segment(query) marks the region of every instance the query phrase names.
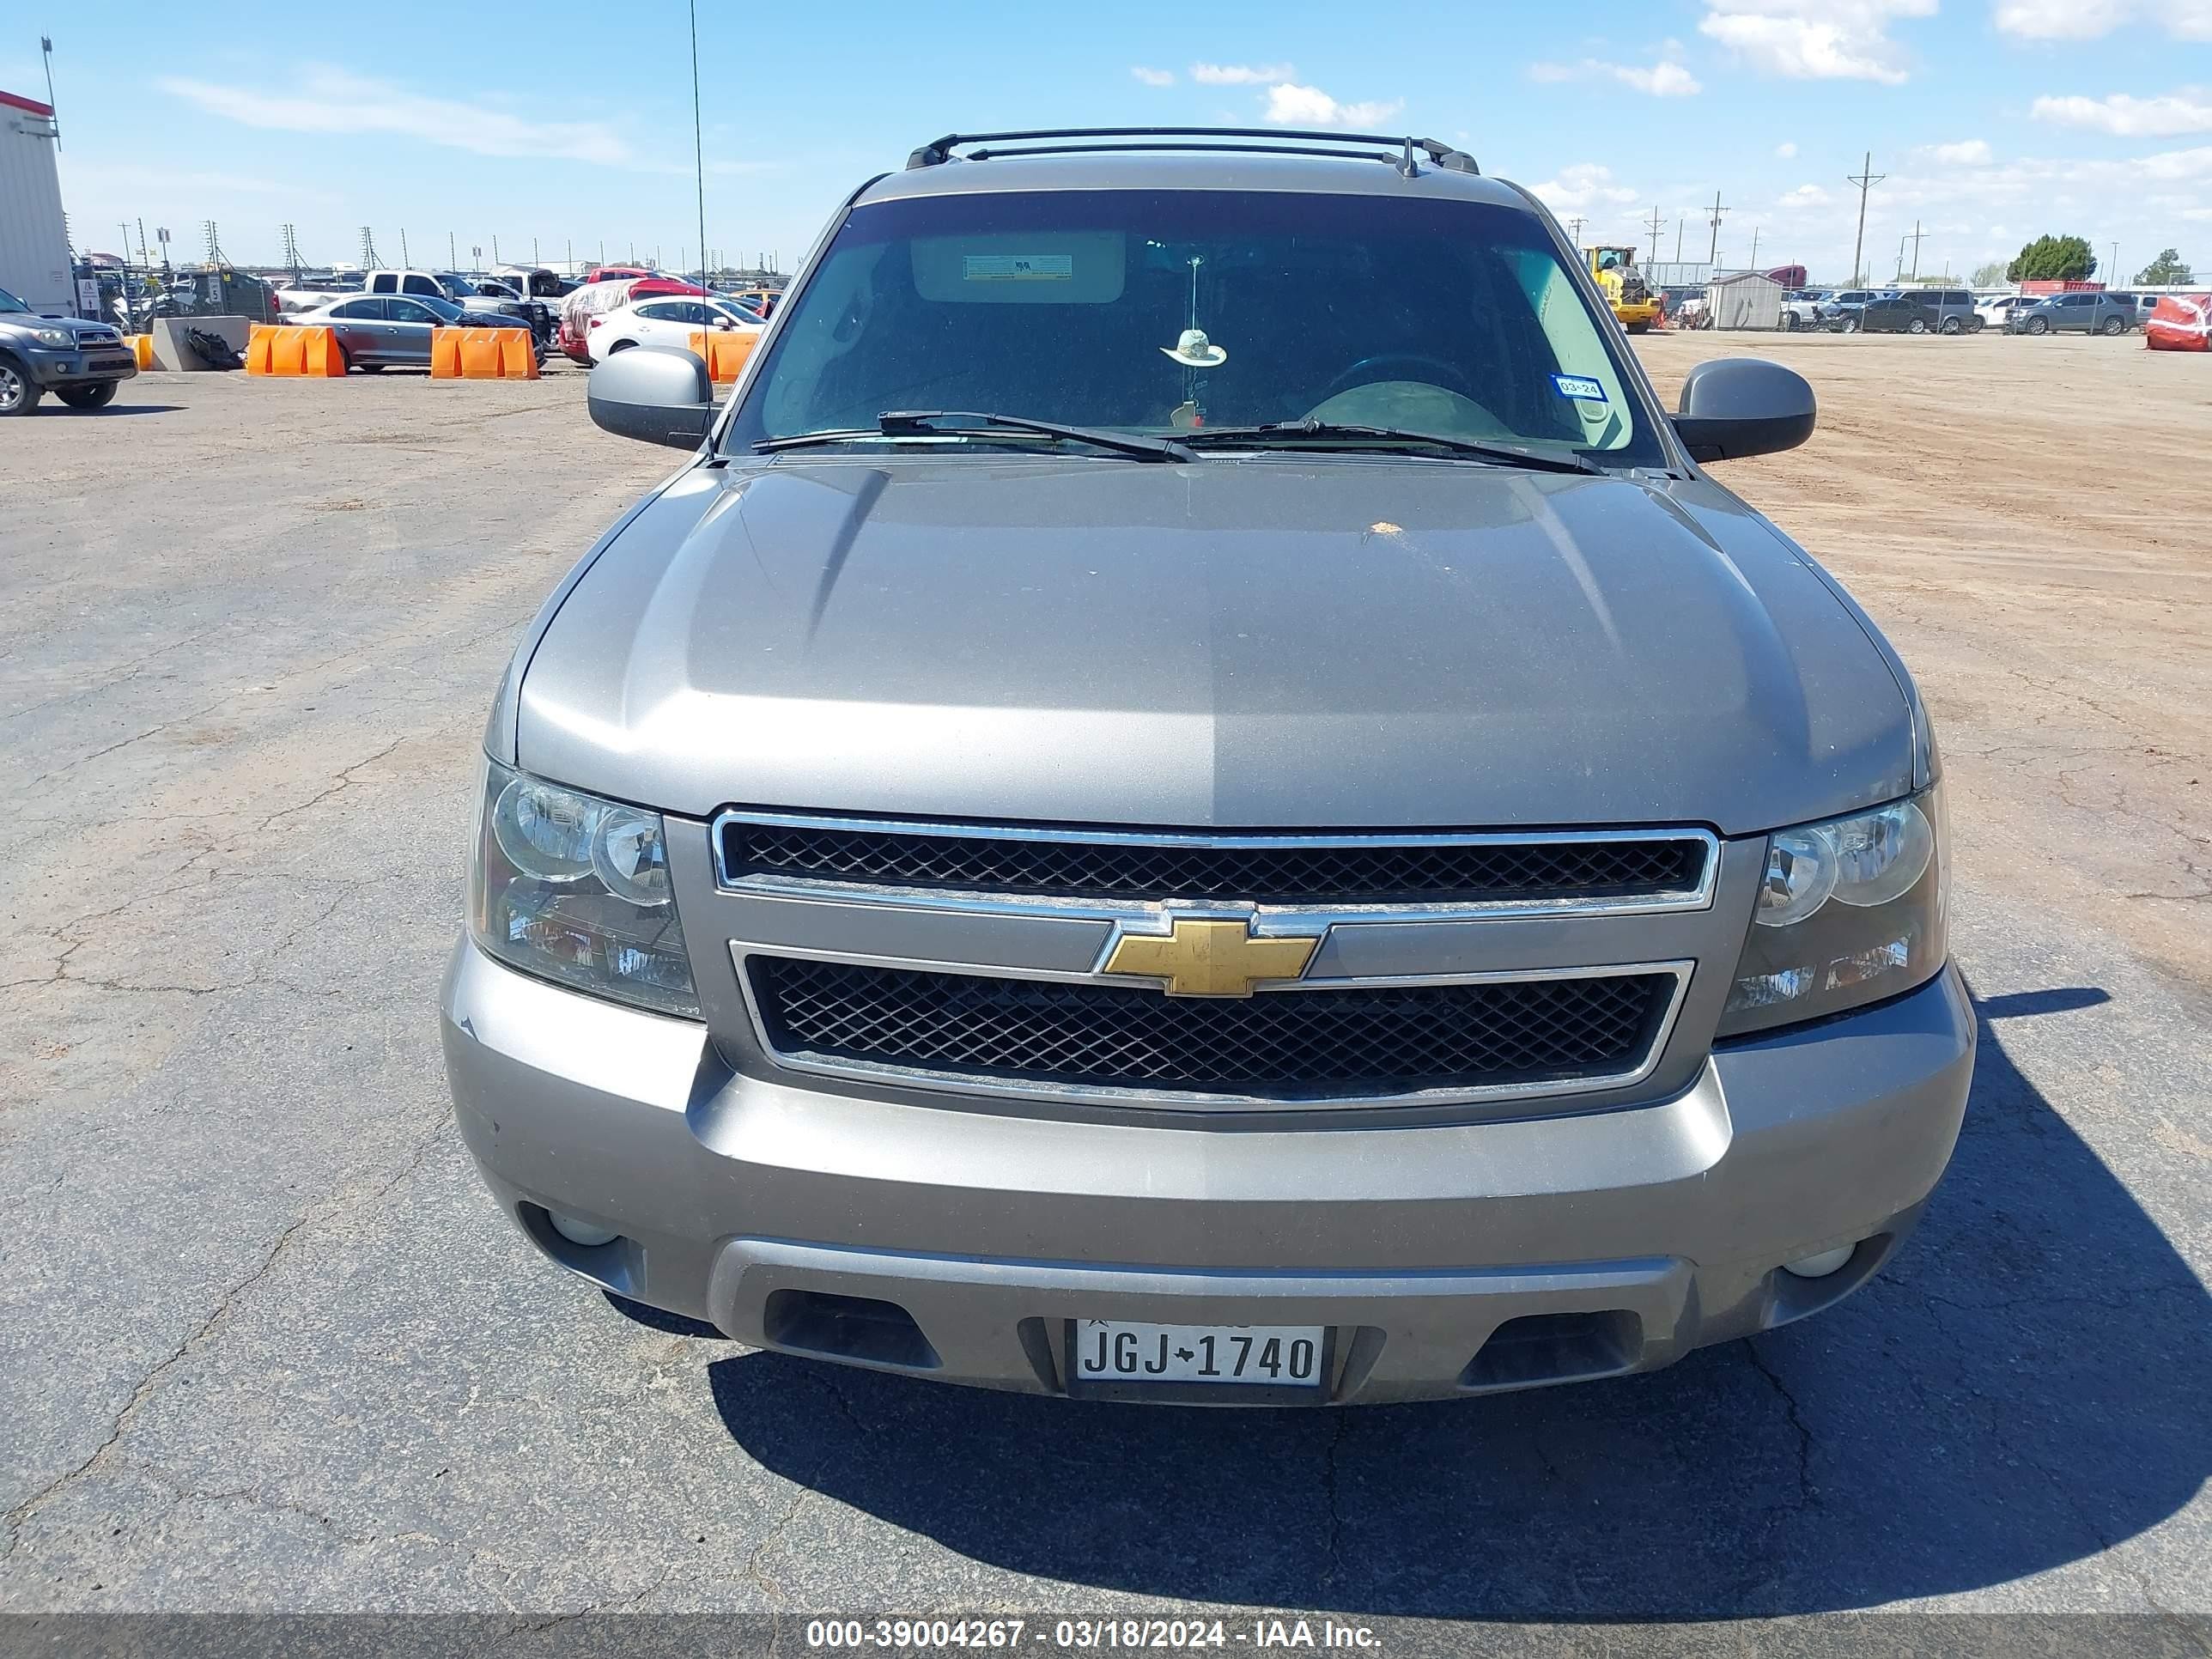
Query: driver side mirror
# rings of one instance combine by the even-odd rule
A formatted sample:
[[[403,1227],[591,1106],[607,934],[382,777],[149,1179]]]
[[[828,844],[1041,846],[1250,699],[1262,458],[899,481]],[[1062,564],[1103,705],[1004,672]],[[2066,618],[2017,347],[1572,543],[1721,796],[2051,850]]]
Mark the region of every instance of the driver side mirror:
[[[683,448],[696,448],[704,441],[713,412],[713,389],[706,363],[690,351],[641,345],[614,354],[592,370],[587,383],[587,406],[592,419],[600,428],[617,435]]]
[[[1759,359],[1738,358],[1707,362],[1693,368],[1683,383],[1673,425],[1693,459],[1704,463],[1779,452],[1802,445],[1815,429],[1816,407],[1814,392],[1805,378],[1779,365]]]

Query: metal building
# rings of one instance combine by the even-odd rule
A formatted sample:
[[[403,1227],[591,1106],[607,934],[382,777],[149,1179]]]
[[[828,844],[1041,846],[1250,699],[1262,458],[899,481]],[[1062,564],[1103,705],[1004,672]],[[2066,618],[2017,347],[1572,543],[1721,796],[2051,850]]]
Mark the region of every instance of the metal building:
[[[47,105],[0,90],[0,285],[38,312],[75,315],[77,302],[57,168],[57,137],[52,109]]]
[[[1744,273],[1717,279],[1706,289],[1708,326],[1717,329],[1779,329],[1784,288],[1779,283],[1758,273]]]

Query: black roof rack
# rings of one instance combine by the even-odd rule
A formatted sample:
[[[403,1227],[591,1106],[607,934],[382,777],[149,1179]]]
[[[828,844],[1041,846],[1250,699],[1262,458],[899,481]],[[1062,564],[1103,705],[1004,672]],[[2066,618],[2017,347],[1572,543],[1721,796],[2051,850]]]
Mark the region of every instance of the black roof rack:
[[[948,134],[912,151],[906,166],[910,170],[951,162],[1019,155],[1161,150],[1309,155],[1386,161],[1407,178],[1418,175],[1417,152],[1437,167],[1473,174],[1480,172],[1473,157],[1438,141],[1424,137],[1279,128],[1191,127],[1133,127],[1054,129]],[[986,145],[961,156],[954,149],[969,145]],[[1041,140],[1070,140],[1085,142],[1037,143]]]

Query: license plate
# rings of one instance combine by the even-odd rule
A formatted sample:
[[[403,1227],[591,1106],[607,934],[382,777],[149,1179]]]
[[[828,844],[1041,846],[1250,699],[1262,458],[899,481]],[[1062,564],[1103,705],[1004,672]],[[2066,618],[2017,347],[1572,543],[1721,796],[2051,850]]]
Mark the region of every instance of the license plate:
[[[1082,1383],[1213,1385],[1283,1388],[1320,1388],[1324,1358],[1324,1327],[1257,1327],[1166,1324],[1080,1319],[1073,1322],[1073,1378]]]

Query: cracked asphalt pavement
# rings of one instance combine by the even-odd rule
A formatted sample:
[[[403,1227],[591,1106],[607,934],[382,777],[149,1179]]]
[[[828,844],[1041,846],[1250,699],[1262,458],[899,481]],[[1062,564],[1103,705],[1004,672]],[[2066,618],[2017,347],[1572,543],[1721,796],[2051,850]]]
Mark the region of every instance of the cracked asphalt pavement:
[[[1949,768],[1959,950],[1982,1014],[1982,1057],[1958,1158],[1917,1237],[1881,1279],[1830,1315],[1638,1378],[1452,1405],[1313,1414],[1082,1407],[957,1391],[769,1355],[603,1297],[539,1260],[483,1194],[452,1126],[435,1042],[434,987],[459,916],[477,734],[512,638],[574,558],[673,457],[593,432],[572,371],[518,386],[144,376],[105,415],[9,422],[0,465],[0,752],[12,822],[0,874],[0,1607],[12,1612],[451,1609],[537,1622],[580,1613],[1273,1607],[1531,1625],[1972,1612],[2212,1612],[2212,412],[2202,362],[2148,356],[2132,342],[1822,338],[1762,344],[1814,378],[1824,417],[1811,447],[1727,475],[1840,573],[1896,639],[1930,695]],[[1662,336],[1641,345],[1668,386],[1714,343]]]

